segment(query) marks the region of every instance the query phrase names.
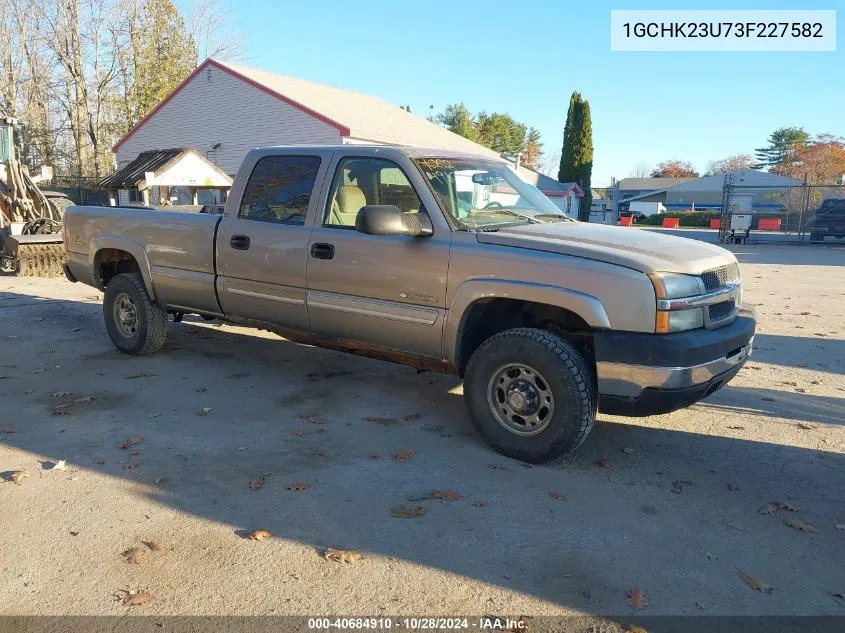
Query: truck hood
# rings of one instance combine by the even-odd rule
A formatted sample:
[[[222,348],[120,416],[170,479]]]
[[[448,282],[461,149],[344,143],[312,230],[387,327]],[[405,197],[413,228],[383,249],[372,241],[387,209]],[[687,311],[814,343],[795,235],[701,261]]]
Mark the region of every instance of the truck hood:
[[[480,243],[536,250],[592,259],[622,266],[645,273],[656,272],[669,272],[695,274],[736,261],[733,254],[721,247],[693,239],[671,236],[647,230],[577,222],[561,222],[557,223],[521,225],[490,232],[479,232],[476,237]]]

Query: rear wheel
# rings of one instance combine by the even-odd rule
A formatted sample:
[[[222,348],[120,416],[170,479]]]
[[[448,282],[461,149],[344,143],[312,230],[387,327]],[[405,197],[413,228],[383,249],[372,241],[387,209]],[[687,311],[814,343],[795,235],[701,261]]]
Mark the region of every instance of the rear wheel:
[[[558,335],[539,329],[519,328],[500,333],[485,341],[474,353],[467,367],[464,385],[464,393],[469,413],[475,427],[488,444],[505,455],[530,463],[543,463],[575,450],[585,439],[592,427],[596,413],[596,395],[591,374],[584,359],[573,346]]]
[[[167,328],[167,312],[151,300],[145,288],[142,276],[138,273],[127,273],[115,276],[109,281],[104,294],[103,314],[107,331],[114,345],[122,352],[135,355],[154,353],[165,343]]]

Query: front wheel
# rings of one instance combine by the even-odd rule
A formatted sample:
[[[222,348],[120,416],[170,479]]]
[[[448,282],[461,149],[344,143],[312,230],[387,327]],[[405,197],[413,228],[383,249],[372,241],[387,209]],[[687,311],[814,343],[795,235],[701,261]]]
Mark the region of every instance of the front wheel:
[[[502,454],[530,463],[544,463],[574,450],[584,441],[591,429],[596,415],[596,395],[593,378],[585,360],[573,346],[558,335],[542,330],[527,328],[518,328],[499,333],[486,341],[475,351],[467,367],[464,384],[464,395],[472,422],[485,441]]]
[[[150,354],[161,348],[165,341],[167,329],[167,312],[152,301],[146,290],[142,276],[138,273],[126,273],[117,275],[108,282],[104,295],[103,312],[106,329],[114,345],[122,352],[133,355]]]

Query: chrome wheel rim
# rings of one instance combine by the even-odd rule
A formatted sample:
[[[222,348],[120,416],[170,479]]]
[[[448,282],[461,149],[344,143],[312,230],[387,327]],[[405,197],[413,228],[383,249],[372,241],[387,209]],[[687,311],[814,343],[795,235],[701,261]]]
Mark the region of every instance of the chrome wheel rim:
[[[122,292],[115,297],[113,305],[113,315],[116,326],[121,335],[127,338],[133,338],[138,330],[138,314],[136,306],[133,300],[127,293]]]
[[[508,431],[521,436],[531,436],[542,432],[550,424],[554,411],[554,397],[548,381],[535,369],[527,365],[519,363],[513,363],[503,366],[494,372],[488,385],[488,403],[497,421]]]

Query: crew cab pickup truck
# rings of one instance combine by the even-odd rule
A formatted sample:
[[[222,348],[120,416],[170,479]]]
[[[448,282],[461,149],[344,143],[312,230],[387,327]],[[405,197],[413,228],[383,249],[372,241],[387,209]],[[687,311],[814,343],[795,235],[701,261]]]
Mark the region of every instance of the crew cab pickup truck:
[[[527,462],[544,462],[576,448],[588,434],[598,412],[639,417],[672,411],[704,398],[731,380],[751,353],[756,316],[742,306],[740,269],[733,254],[716,245],[639,230],[581,223],[569,218],[536,188],[522,181],[506,161],[445,151],[392,146],[279,146],[252,150],[246,157],[221,215],[87,206],[70,207],[65,214],[66,277],[104,290],[103,319],[114,346],[128,354],[149,354],[164,345],[169,313],[178,322],[186,312],[274,331],[289,339],[461,376],[469,415],[483,438],[499,452]]]

